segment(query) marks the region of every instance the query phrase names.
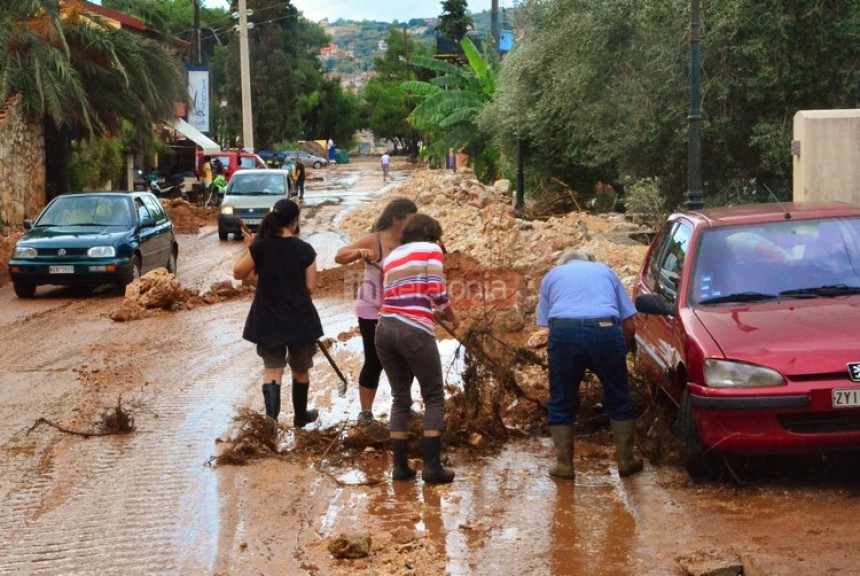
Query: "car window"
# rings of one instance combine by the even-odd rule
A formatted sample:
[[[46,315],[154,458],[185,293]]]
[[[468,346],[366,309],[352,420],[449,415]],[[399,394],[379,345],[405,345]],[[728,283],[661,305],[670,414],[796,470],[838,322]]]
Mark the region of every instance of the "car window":
[[[753,293],[777,296],[781,293],[828,286],[860,287],[860,218],[841,219],[834,219],[782,221],[751,226],[739,226],[716,228],[703,233],[700,240],[693,275],[691,304],[736,294]]]
[[[224,166],[225,168],[229,169],[232,165],[230,156],[218,156],[213,158],[213,163],[215,158],[219,159]]]
[[[166,218],[164,210],[162,206],[158,200],[151,196],[141,196],[142,200],[147,207],[151,216],[158,222],[160,222]]]
[[[248,157],[240,157],[239,161],[239,165],[244,168],[256,168],[257,164],[256,159],[252,156]]]
[[[683,268],[692,234],[691,228],[683,223],[675,223],[667,232],[655,251],[647,269],[646,282],[652,291],[662,296],[670,303],[676,303],[683,272]]]
[[[131,214],[129,205],[125,197],[93,196],[70,196],[58,198],[50,205],[35,223],[36,226],[131,226]]]

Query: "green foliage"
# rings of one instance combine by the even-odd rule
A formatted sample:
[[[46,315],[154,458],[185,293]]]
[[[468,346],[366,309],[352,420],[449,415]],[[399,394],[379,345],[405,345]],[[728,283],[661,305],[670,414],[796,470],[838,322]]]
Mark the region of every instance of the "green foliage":
[[[467,0],[442,0],[441,4],[443,12],[439,17],[439,21],[436,27],[436,30],[458,42],[462,40],[468,31],[473,27],[474,23],[471,17],[467,12],[468,6]]]
[[[117,182],[123,178],[124,159],[120,140],[108,138],[91,141],[77,141],[73,143],[69,168],[71,183],[71,190],[76,193],[85,190],[101,190],[110,181]]]
[[[480,116],[478,125],[493,137],[511,171],[518,136],[523,137],[527,175],[532,180],[558,178],[579,190],[590,190],[596,181],[615,182],[621,173],[635,180],[658,177],[668,205],[677,205],[686,190],[689,98],[689,2],[685,0],[617,0],[525,0],[516,6],[517,45],[503,60],[495,99]],[[806,0],[725,0],[707,3],[702,15],[702,163],[706,200],[709,194],[737,196],[738,183],[755,178],[775,190],[790,187],[792,120],[798,109],[855,108],[860,98],[860,1],[810,2]]]
[[[672,210],[666,207],[666,193],[663,188],[663,184],[659,178],[644,178],[628,183],[625,187],[624,205],[628,214],[633,214],[651,228],[656,230]]]
[[[475,123],[486,104],[492,100],[495,92],[495,69],[479,54],[472,41],[467,37],[460,42],[470,66],[464,67],[426,57],[419,57],[414,60],[415,64],[436,73],[436,77],[428,81],[409,81],[402,84],[409,94],[420,102],[409,117],[409,121],[420,131],[429,136],[428,151],[430,156],[443,157],[449,149],[462,150],[469,154],[478,175],[487,180],[496,178],[499,153],[487,144],[487,134],[481,131]]]

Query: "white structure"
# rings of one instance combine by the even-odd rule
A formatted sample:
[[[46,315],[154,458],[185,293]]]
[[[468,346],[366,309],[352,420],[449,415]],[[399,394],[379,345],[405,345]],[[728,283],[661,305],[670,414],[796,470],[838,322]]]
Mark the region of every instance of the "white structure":
[[[794,137],[791,147],[793,159],[793,200],[798,201],[842,201],[860,205],[860,109],[843,109],[839,110],[820,110],[800,111],[795,114],[793,124]]]

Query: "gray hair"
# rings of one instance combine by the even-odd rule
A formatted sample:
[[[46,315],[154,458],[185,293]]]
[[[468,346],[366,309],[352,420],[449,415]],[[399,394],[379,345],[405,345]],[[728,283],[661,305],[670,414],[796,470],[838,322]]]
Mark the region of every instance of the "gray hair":
[[[562,265],[574,260],[582,260],[591,262],[595,261],[595,257],[591,251],[586,249],[581,249],[579,250],[569,250],[565,252],[558,258],[557,265]]]

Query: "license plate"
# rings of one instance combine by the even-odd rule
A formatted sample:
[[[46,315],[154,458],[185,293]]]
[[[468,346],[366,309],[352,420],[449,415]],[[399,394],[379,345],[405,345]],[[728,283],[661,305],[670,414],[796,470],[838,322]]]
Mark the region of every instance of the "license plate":
[[[860,407],[860,389],[834,389],[832,392],[832,404],[834,408]]]
[[[245,218],[243,220],[246,225],[257,225],[261,224],[262,219],[256,218]]]
[[[49,266],[49,274],[74,274],[74,266],[68,265],[59,265],[57,266]]]

